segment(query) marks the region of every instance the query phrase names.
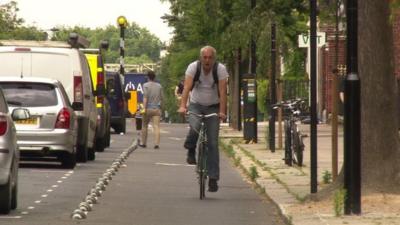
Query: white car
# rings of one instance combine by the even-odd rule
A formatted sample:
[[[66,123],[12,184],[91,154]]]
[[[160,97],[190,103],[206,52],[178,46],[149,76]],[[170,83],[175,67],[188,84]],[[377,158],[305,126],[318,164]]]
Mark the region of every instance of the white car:
[[[0,213],[5,214],[9,213],[11,209],[15,209],[17,207],[18,177],[19,155],[19,150],[17,144],[17,138],[16,129],[12,118],[9,112],[8,106],[2,92],[0,88]],[[25,119],[29,118],[29,114],[25,110],[21,109],[14,110],[12,115],[15,120]]]
[[[30,118],[23,120],[14,120],[17,132],[17,141],[20,151],[21,156],[39,157],[48,156],[56,156],[61,162],[63,167],[68,168],[74,168],[76,164],[76,142],[78,129],[77,118],[62,84],[57,80],[47,78],[23,77],[0,77],[0,85],[10,110],[21,108],[29,112]]]
[[[95,139],[98,115],[95,99],[97,94],[92,84],[90,70],[86,57],[78,48],[89,46],[87,42],[88,41],[72,32],[69,43],[53,41],[34,41],[0,40],[0,62],[2,63],[0,69],[0,76],[29,77],[43,77],[57,79],[62,83],[78,117],[78,126],[79,128],[77,142],[77,160],[83,162],[95,159]]]

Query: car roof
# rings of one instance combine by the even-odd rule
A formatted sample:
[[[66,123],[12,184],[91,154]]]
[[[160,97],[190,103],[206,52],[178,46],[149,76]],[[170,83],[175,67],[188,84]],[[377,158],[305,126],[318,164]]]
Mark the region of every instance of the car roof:
[[[43,41],[25,40],[0,40],[0,46],[15,46],[36,47],[54,47],[71,48],[71,45],[65,42],[57,41]]]
[[[41,83],[46,83],[55,85],[59,85],[60,83],[58,80],[50,78],[38,77],[24,77],[8,76],[0,76],[0,82],[22,82]]]

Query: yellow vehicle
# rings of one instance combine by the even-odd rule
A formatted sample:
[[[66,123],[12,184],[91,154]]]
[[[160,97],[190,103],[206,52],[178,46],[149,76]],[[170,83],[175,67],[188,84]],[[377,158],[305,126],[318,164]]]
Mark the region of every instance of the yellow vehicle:
[[[110,145],[110,128],[111,110],[110,105],[106,97],[106,86],[104,70],[104,59],[102,51],[108,48],[108,43],[103,41],[100,49],[80,49],[85,55],[87,59],[90,69],[92,80],[93,89],[96,93],[96,104],[98,113],[95,144],[96,144],[96,151],[104,151],[104,149]]]

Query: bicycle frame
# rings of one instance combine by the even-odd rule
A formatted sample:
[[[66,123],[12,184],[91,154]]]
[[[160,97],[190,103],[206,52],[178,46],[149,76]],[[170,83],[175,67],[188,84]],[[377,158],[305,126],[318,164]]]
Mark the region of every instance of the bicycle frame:
[[[274,106],[275,110],[278,106],[279,107],[290,110],[288,117],[286,117],[284,121],[285,139],[285,151],[284,160],[286,165],[292,166],[293,162],[299,166],[303,166],[303,156],[304,146],[303,139],[304,135],[302,135],[296,123],[299,119],[299,115],[302,113],[298,109],[299,105],[303,102],[300,100],[296,100],[288,103],[279,103]]]
[[[207,145],[208,147],[208,142],[206,132],[206,128],[204,120],[207,118],[214,116],[218,116],[218,114],[214,113],[204,115],[202,114],[198,114],[189,111],[188,113],[196,116],[200,121],[200,128],[197,132],[198,132],[199,136],[197,141],[196,150],[198,154],[198,162],[196,167],[196,171],[198,175],[199,182],[200,188],[200,199],[204,199],[205,197],[205,186],[207,179],[207,164],[208,150]]]

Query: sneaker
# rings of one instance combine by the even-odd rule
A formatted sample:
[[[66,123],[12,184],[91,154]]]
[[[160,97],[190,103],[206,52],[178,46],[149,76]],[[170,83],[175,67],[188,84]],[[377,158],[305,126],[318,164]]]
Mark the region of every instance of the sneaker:
[[[155,144],[154,149],[159,149],[159,147],[160,146],[156,145]]]
[[[187,163],[191,165],[195,165],[196,163],[195,153],[195,149],[188,149],[187,158]]]
[[[145,148],[146,148],[146,145],[139,144],[140,147]]]
[[[218,191],[218,187],[217,180],[215,179],[210,178],[209,181],[209,186],[208,191],[211,192],[216,192]]]

